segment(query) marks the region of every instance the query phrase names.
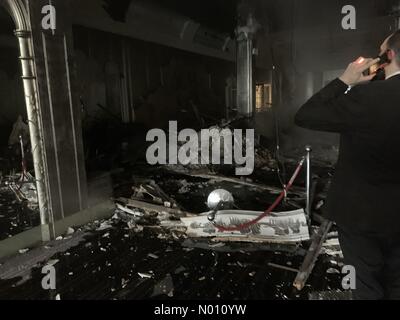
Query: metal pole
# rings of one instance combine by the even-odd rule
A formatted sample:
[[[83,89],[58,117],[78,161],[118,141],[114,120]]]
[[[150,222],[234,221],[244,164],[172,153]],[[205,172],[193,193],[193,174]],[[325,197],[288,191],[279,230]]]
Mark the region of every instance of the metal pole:
[[[311,217],[311,157],[312,147],[310,146],[306,146],[306,163],[307,167],[306,182],[307,198],[306,203],[306,213],[310,219]]]
[[[21,153],[21,160],[22,170],[21,181],[28,177],[27,174],[27,168],[25,155],[24,144],[22,135],[19,136],[19,137]]]
[[[52,220],[49,213],[47,188],[46,179],[46,171],[45,160],[43,154],[43,148],[42,135],[39,105],[38,107],[36,80],[33,63],[33,54],[30,40],[32,35],[29,31],[21,30],[17,30],[15,33],[19,41],[20,54],[20,58],[22,69],[22,75],[28,118],[32,152],[39,207],[42,227],[48,225],[50,226],[49,235],[43,235],[43,241],[51,240],[47,238],[54,238],[54,234],[52,234]]]

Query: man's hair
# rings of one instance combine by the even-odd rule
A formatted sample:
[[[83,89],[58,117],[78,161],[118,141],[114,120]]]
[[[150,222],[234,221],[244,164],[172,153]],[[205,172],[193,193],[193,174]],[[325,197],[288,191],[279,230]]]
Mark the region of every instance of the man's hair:
[[[388,48],[389,49],[393,50],[395,53],[395,58],[397,63],[400,64],[400,30],[397,30],[396,32],[392,34],[388,40],[387,44]]]

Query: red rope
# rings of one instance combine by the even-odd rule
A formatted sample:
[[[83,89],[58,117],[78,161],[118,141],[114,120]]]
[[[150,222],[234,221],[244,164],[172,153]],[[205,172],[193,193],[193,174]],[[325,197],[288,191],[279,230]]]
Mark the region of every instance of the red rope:
[[[270,215],[273,210],[279,205],[284,198],[288,191],[290,190],[299,174],[303,166],[305,159],[303,158],[300,162],[297,168],[288,184],[279,196],[271,206],[265,212],[255,219],[246,223],[232,227],[227,227],[219,225],[218,226],[215,222],[214,225],[219,231],[220,232],[228,232],[241,231],[247,229],[256,224],[266,217]]]

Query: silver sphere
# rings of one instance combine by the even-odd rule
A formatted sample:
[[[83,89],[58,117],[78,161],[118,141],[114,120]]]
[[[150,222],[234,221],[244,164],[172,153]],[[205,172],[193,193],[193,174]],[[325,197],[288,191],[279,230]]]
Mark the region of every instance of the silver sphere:
[[[210,210],[215,210],[228,209],[232,208],[234,203],[234,199],[231,193],[227,191],[222,189],[219,189],[214,191],[208,196],[207,205]]]

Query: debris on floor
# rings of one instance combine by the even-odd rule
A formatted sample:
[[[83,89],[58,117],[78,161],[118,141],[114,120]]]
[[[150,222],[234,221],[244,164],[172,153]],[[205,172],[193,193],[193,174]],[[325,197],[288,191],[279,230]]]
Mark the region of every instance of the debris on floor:
[[[64,299],[142,299],[150,298],[179,299],[308,299],[309,293],[317,291],[326,291],[328,287],[339,291],[341,280],[340,274],[326,272],[333,267],[330,257],[325,255],[321,256],[303,292],[294,292],[292,284],[295,274],[289,270],[277,268],[276,265],[287,266],[294,269],[302,264],[305,252],[303,246],[261,243],[230,243],[214,242],[204,239],[175,239],[166,232],[167,238],[159,239],[160,229],[144,226],[140,232],[131,232],[123,218],[114,218],[90,224],[76,230],[71,239],[65,239],[48,244],[48,248],[32,249],[18,257],[18,262],[9,261],[0,268],[0,298],[12,299],[18,297],[24,299],[24,297],[44,299],[48,298],[45,291],[39,290],[42,277],[41,268],[46,265],[52,265],[56,268],[58,277],[57,292]],[[18,272],[14,271],[4,278],[2,271],[10,270],[10,263],[27,266]],[[237,280],[243,278],[256,283],[247,289],[239,284]],[[99,230],[99,226],[108,226],[104,229]],[[21,275],[25,280],[20,283]],[[2,279],[8,279],[6,283]]]
[[[59,297],[120,299],[137,298],[194,298],[223,299],[235,298],[300,299],[308,298],[309,293],[334,288],[340,290],[340,274],[332,271],[340,269],[340,255],[335,256],[337,235],[331,232],[324,244],[303,291],[294,292],[293,281],[307,254],[310,243],[310,237],[319,227],[315,225],[309,230],[308,222],[302,209],[305,197],[304,190],[301,186],[295,186],[275,212],[255,226],[238,232],[220,233],[208,219],[207,196],[216,189],[225,189],[232,193],[235,199],[235,210],[222,210],[216,214],[215,224],[227,226],[239,225],[257,216],[274,201],[282,188],[278,182],[269,184],[257,178],[238,179],[215,171],[206,170],[180,173],[162,168],[148,171],[121,174],[124,178],[115,190],[115,211],[110,219],[94,222],[79,228],[72,227],[55,242],[44,247],[45,253],[40,261],[29,258],[22,282],[12,280],[13,276],[6,278],[14,284],[14,296],[20,296],[26,286],[38,280],[42,265],[52,264],[68,281],[61,285],[57,293]],[[264,173],[271,179],[277,175],[266,154]],[[253,291],[243,290],[235,279],[249,278]],[[68,245],[64,251],[57,249],[61,244],[76,241],[72,247]],[[20,258],[31,257],[35,248],[20,254]],[[74,241],[80,234],[83,240]],[[0,289],[0,298],[4,292]]]
[[[40,225],[40,215],[38,209],[35,188],[30,184],[18,184],[21,175],[11,173],[9,176],[2,176],[0,187],[0,240],[4,240],[20,233],[24,231],[29,230]]]
[[[6,183],[11,190],[15,195],[18,201],[22,203],[26,201],[32,209],[37,208],[38,204],[37,192],[36,187],[35,179],[29,172],[25,172],[20,174],[16,174],[9,177],[8,181]]]
[[[163,296],[161,295],[168,296],[169,298],[173,298],[174,294],[174,290],[173,279],[171,275],[169,273],[166,277],[157,284],[155,285],[152,297]]]

